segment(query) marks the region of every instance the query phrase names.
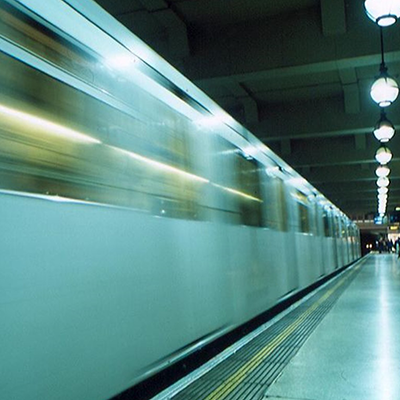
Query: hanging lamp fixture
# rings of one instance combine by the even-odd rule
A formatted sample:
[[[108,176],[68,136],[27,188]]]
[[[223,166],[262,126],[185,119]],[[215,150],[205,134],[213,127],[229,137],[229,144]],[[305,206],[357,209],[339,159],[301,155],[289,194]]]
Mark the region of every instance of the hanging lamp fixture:
[[[380,177],[387,177],[390,173],[390,168],[386,165],[379,165],[375,171],[377,176]]]
[[[387,177],[382,177],[378,178],[377,182],[377,186],[380,187],[385,187],[389,186],[390,181],[389,180]]]
[[[397,98],[399,92],[399,88],[397,83],[387,72],[387,68],[385,65],[381,65],[380,70],[380,74],[376,80],[371,87],[370,94],[372,99],[376,103],[381,107],[387,107],[391,105]]]
[[[384,56],[383,31],[380,27],[381,54],[380,74],[371,87],[370,94],[374,102],[376,103],[381,107],[387,107],[391,105],[396,99],[399,93],[399,88],[397,83],[395,79],[388,74],[388,70],[385,63]]]
[[[388,192],[388,188],[386,187],[379,187],[377,191],[378,191],[378,194],[387,194]]]
[[[364,5],[365,11],[368,17],[380,27],[386,27],[394,24],[400,16],[400,0],[365,0]]]
[[[375,137],[382,143],[388,142],[394,135],[395,133],[395,129],[393,124],[387,118],[384,109],[381,109],[381,116],[375,127],[373,132]]]
[[[392,154],[390,150],[387,146],[383,145],[381,145],[378,149],[375,155],[375,159],[382,165],[384,165],[388,163],[392,158]]]

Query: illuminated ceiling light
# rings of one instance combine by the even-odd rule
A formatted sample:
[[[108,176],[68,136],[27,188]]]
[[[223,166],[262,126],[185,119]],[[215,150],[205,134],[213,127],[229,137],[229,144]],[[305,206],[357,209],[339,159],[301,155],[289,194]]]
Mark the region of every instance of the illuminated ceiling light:
[[[375,158],[379,163],[383,165],[388,163],[392,158],[392,154],[390,150],[387,146],[383,145],[381,145],[378,149],[376,153]]]
[[[373,132],[376,138],[381,142],[387,142],[393,137],[395,133],[395,129],[393,124],[386,118],[386,115],[382,108],[381,113],[381,117],[379,121],[377,123]]]
[[[364,3],[365,11],[368,17],[378,25],[382,27],[386,27],[392,25],[396,22],[400,15],[400,0],[366,0]]]
[[[390,181],[389,180],[387,177],[382,177],[378,178],[377,182],[377,186],[380,187],[385,187],[389,186]]]
[[[380,75],[371,87],[370,94],[373,100],[381,107],[386,107],[391,105],[395,101],[397,97],[399,92],[399,88],[397,82],[393,78],[388,75],[386,64],[385,66],[384,53],[383,31],[381,27],[380,31],[381,53]]]
[[[380,177],[387,177],[389,175],[390,171],[389,167],[385,165],[379,165],[375,171],[377,176]]]
[[[386,187],[379,187],[378,189],[378,193],[380,194],[384,194],[388,193],[388,188]]]
[[[381,107],[387,107],[391,105],[395,101],[397,97],[399,92],[399,88],[397,82],[393,78],[389,76],[387,72],[387,68],[385,66],[381,68],[380,74],[378,78],[371,87],[370,94],[373,100]]]
[[[388,195],[386,194],[380,194],[377,196],[379,201],[383,203],[385,203],[387,201]]]

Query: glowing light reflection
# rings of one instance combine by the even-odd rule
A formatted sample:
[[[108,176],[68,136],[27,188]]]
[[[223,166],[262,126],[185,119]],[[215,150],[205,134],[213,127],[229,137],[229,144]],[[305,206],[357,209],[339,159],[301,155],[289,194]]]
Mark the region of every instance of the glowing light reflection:
[[[255,201],[262,203],[263,201],[260,199],[245,193],[234,189],[216,184],[212,184],[215,186],[231,193],[245,198],[250,200]]]
[[[177,174],[190,179],[199,181],[208,184],[209,180],[199,176],[192,174],[169,165],[151,159],[130,151],[115,147],[112,147],[116,150],[125,154],[126,154],[132,158],[145,163],[150,166],[154,168]]]
[[[131,53],[127,52],[126,53],[126,54],[119,53],[112,56],[108,57],[106,61],[107,63],[110,67],[124,71],[128,70],[136,66],[139,59]]]
[[[205,183],[210,183],[210,181],[204,178],[187,172],[171,166],[151,159],[140,155],[136,153],[119,148],[111,146],[114,149],[127,155],[139,161],[141,161],[155,168],[162,170],[180,175],[190,179],[199,181]],[[228,192],[245,198],[249,200],[256,201],[261,203],[264,202],[260,199],[243,192],[227,187],[213,183],[212,184],[216,187]]]
[[[63,136],[70,139],[90,143],[101,143],[100,141],[80,132],[52,122],[42,118],[14,109],[7,107],[3,105],[0,105],[0,114],[4,118],[8,118],[12,124],[20,124],[21,122],[27,125],[26,127],[30,128],[34,127],[46,131],[46,133],[54,134]]]

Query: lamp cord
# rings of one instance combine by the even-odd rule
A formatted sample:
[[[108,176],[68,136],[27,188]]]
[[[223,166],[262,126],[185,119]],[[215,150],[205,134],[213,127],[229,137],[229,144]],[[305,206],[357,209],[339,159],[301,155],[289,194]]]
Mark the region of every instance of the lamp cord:
[[[381,69],[384,68],[385,68],[384,53],[384,48],[383,33],[383,29],[380,25],[380,34],[381,52]]]

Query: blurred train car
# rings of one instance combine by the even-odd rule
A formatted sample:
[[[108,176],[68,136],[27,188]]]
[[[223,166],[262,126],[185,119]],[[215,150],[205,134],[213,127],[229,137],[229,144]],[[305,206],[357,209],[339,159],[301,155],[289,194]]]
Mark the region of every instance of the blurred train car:
[[[359,233],[348,218],[282,160],[222,110],[215,103],[90,0],[3,0],[0,4],[0,222],[0,377],[0,398],[10,400],[107,399],[146,378],[247,321],[338,268],[360,258]]]

